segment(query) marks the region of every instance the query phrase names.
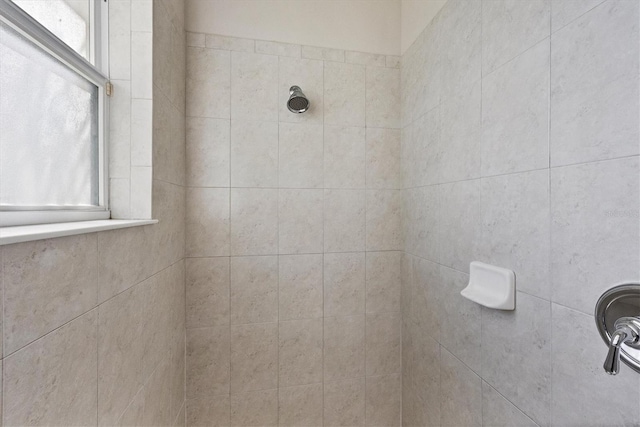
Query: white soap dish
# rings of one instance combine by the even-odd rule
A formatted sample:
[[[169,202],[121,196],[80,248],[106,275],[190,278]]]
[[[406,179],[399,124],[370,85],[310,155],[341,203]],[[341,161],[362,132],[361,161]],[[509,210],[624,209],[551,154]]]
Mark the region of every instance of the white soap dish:
[[[470,263],[470,280],[468,286],[461,291],[461,295],[470,300],[489,308],[503,310],[515,310],[515,273],[511,270],[494,266],[480,262],[475,261]]]

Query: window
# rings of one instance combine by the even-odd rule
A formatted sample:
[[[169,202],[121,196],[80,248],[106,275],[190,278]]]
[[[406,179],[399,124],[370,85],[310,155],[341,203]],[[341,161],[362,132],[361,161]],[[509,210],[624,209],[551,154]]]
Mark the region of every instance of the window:
[[[102,71],[106,66],[106,38],[102,32],[106,27],[106,2],[102,0],[0,0],[0,226],[6,226],[109,218],[107,198],[106,120],[108,80]]]

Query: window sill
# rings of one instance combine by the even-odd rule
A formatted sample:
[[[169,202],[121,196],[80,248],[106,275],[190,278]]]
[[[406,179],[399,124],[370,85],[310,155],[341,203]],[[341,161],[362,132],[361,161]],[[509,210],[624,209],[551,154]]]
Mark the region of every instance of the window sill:
[[[30,225],[9,227],[4,227],[0,228],[0,246],[17,243],[75,235],[110,230],[154,224],[159,220],[96,220],[94,221],[87,221],[47,224]]]

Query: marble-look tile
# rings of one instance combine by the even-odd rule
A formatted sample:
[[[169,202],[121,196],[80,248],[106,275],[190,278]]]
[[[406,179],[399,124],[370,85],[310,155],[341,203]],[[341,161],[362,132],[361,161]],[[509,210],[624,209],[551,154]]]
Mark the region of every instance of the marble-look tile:
[[[324,195],[324,252],[333,252],[364,251],[366,239],[365,204],[366,194],[364,190],[325,190]]]
[[[190,399],[204,397],[228,395],[230,388],[230,335],[228,326],[211,327],[194,329],[187,329],[187,347],[186,352],[187,360],[186,398]]]
[[[555,32],[598,5],[605,0],[551,0],[551,28],[552,32]]]
[[[385,62],[385,66],[389,68],[401,68],[401,56],[391,55],[387,55],[386,58]]]
[[[365,407],[366,425],[379,426],[400,426],[402,416],[401,412],[402,408],[401,400],[402,396],[402,380],[400,374],[366,377],[366,400]]]
[[[2,253],[4,298],[4,322],[3,351],[6,356],[91,309],[98,303],[98,251],[97,237],[95,233],[75,236],[21,243],[5,246]]]
[[[323,319],[299,319],[279,323],[279,387],[285,387],[310,384],[322,382],[323,372]]]
[[[143,386],[138,392],[122,415],[118,421],[115,425],[125,427],[125,426],[144,425],[144,417],[145,389]]]
[[[323,254],[314,255],[280,255],[279,260],[279,321],[308,318],[323,318]]]
[[[413,319],[412,305],[413,295],[415,291],[414,281],[414,262],[417,263],[413,256],[403,251],[401,254],[401,311],[403,318],[409,319]]]
[[[186,290],[186,328],[194,328],[229,325],[230,272],[229,257],[217,257],[215,258],[189,258],[185,260],[186,268],[185,284]]]
[[[469,282],[469,275],[460,272],[440,265],[438,275],[439,275],[437,284],[440,288],[435,291],[438,296],[437,314],[440,318],[441,329],[439,342],[461,361],[477,373],[480,373],[482,368],[481,349],[483,342],[481,338],[481,306],[462,297],[459,292],[466,287]],[[430,298],[427,292],[426,298]]]
[[[231,120],[231,186],[236,187],[278,187],[278,124],[274,122],[262,122],[243,120]]]
[[[325,316],[347,316],[365,313],[365,253],[346,253],[324,254],[324,312]]]
[[[230,303],[231,307],[230,314],[231,324],[261,323],[278,321],[278,256],[256,256],[254,257],[231,257],[230,274]]]
[[[215,397],[205,397],[186,400],[187,416],[187,425],[191,427],[228,427],[230,424],[230,396],[219,396]]]
[[[638,254],[640,250],[638,212],[640,203],[639,158],[630,158],[551,169],[551,242],[552,300],[562,305],[591,314],[602,292],[625,278],[637,280],[640,269]]]
[[[407,61],[410,69],[404,84],[407,85],[405,99],[412,104],[407,106],[406,115],[413,116],[413,121],[438,106],[441,100],[443,77],[445,55],[449,46],[442,46],[440,41],[442,28],[440,15],[434,18],[431,24],[421,34],[416,41],[414,54],[411,61]]]
[[[145,296],[142,283],[123,292],[99,306],[98,311],[98,341],[100,345],[98,349],[98,425],[113,425],[119,418],[143,384],[143,360],[145,351],[144,332],[145,310],[141,309],[145,303]]]
[[[278,323],[270,323],[266,324],[254,324],[231,326],[231,395],[254,390],[263,390],[277,387],[278,379]]]
[[[529,0],[525,2],[517,0],[492,0],[483,2],[482,13],[482,41],[483,75],[486,75],[543,39],[550,35],[550,24],[551,0]]]
[[[186,32],[186,46],[191,47],[205,47],[205,39],[206,35],[202,33]]]
[[[186,255],[194,257],[215,256],[229,256],[229,229],[230,225],[229,216],[229,189],[221,188],[187,188],[186,193],[186,216],[185,220],[186,234]]]
[[[131,99],[131,143],[131,166],[152,166],[152,100],[148,99]]]
[[[402,249],[402,194],[400,190],[367,190],[366,229],[366,247],[368,251],[385,250],[398,250]]]
[[[365,378],[354,378],[352,379],[344,379],[333,382],[328,382],[324,383],[324,422],[326,426],[331,426],[352,427],[365,425]]]
[[[97,425],[97,311],[91,311],[3,360],[3,425]]]
[[[481,112],[482,108],[480,81],[478,81],[467,90],[458,96],[443,101],[440,110],[440,134],[438,143],[439,149],[439,182],[449,182],[475,178],[480,176],[481,170],[480,166],[481,152],[480,137],[482,126]]]
[[[355,378],[364,377],[365,373],[365,315],[356,315],[358,316],[340,317],[325,317],[324,322],[324,382],[337,381],[347,378]]]
[[[483,380],[482,385],[482,402],[483,426],[500,427],[537,427],[537,424],[534,422]]]
[[[323,425],[323,384],[316,384],[279,388],[279,426],[320,427]]]
[[[363,52],[351,51],[345,51],[345,62],[350,63],[364,65],[368,67],[386,67],[386,59],[385,55],[376,54]]]
[[[323,74],[324,66],[323,62],[315,60],[281,57],[279,60],[279,118],[280,122],[288,122],[323,125],[324,113],[324,78]],[[303,91],[310,103],[309,109],[303,114],[294,114],[288,110],[286,101],[290,95],[290,88],[294,85],[299,86]]]
[[[551,166],[555,166],[615,158],[639,153],[638,137],[639,91],[638,73],[640,57],[638,20],[638,2],[631,1],[606,2],[587,13],[552,36],[551,69],[551,105],[552,117],[550,131]]]
[[[245,393],[231,395],[231,426],[238,427],[246,427],[250,426],[261,427],[274,427],[278,425],[278,389],[265,390],[253,391]]]
[[[374,376],[401,373],[401,317],[399,312],[393,313],[366,314],[366,376]]]
[[[361,65],[326,62],[324,68],[324,79],[325,83],[324,92],[324,120],[326,125],[345,126],[365,126],[365,67]]]
[[[186,233],[185,228],[186,192],[185,188],[159,180],[154,180],[152,192],[152,210],[154,218],[159,219],[157,224],[150,226],[151,232],[154,237],[152,241],[153,246],[145,247],[148,252],[152,247],[154,256],[150,257],[154,271],[158,271],[176,262],[185,256]]]
[[[366,258],[366,296],[365,301],[367,313],[400,312],[401,308],[401,260],[402,252],[368,252]]]
[[[551,293],[549,271],[549,172],[545,170],[537,171],[482,179],[482,209],[483,233],[479,253],[481,261],[511,269],[515,272],[518,289],[541,298],[549,299]]]
[[[382,129],[368,128],[366,131],[366,187],[378,189],[396,189],[401,188],[401,134],[399,130],[389,129]]]
[[[299,58],[301,57],[301,46],[296,44],[283,43],[270,41],[256,40],[255,43],[255,49],[256,53],[290,57]]]
[[[437,243],[439,233],[438,228],[438,195],[439,189],[435,186],[429,186],[427,187],[422,187],[411,190],[406,194],[405,203],[406,214],[405,223],[405,244],[409,252],[420,257],[434,261],[439,261],[439,253]]]
[[[364,188],[366,183],[366,141],[365,128],[361,127],[347,127],[325,126],[324,131],[324,182],[325,188]]]
[[[606,346],[597,332],[593,317],[556,304],[552,304],[552,340],[551,369],[553,373],[552,395],[550,396],[552,425],[562,426],[567,425],[640,425],[640,415],[637,404],[640,400],[640,382],[637,375],[625,364],[621,362],[621,373],[616,376],[608,375],[602,367],[607,351]],[[613,406],[616,410],[610,411]]]
[[[482,370],[483,378],[498,391],[509,398],[516,406],[540,425],[548,425],[550,421],[549,417],[551,385],[552,378],[549,370],[551,354],[551,310],[549,302],[518,291],[516,298],[516,311],[500,311],[483,309],[482,318]]]
[[[417,119],[411,126],[411,132],[407,137],[407,144],[412,144],[404,154],[402,168],[406,167],[410,168],[411,174],[411,178],[405,186],[410,187],[435,184],[441,181],[443,162],[442,164],[443,152],[440,142],[442,136],[440,131],[441,121],[441,108],[436,107]],[[472,147],[467,147],[467,149],[472,149]]]
[[[441,346],[441,386],[440,390],[441,412],[441,425],[453,427],[468,426],[480,426],[482,422],[482,402],[481,379],[472,371],[445,349]]]
[[[278,58],[274,56],[233,51],[231,55],[231,118],[236,120],[278,121]]]
[[[415,157],[416,153],[415,146],[413,139],[413,128],[411,124],[404,127],[401,131],[400,164],[401,188],[405,189],[411,187],[413,187],[416,181],[415,174],[416,164]]]
[[[341,62],[345,62],[345,51],[343,50],[328,48],[309,46],[302,46],[302,57],[305,58],[327,61]]]
[[[112,78],[113,91],[109,101],[109,178],[129,178],[130,171],[131,139],[131,104],[130,81],[126,80],[117,80]]]
[[[195,187],[226,187],[230,185],[230,120],[206,118],[186,118],[186,179],[187,185]]]
[[[441,99],[443,101],[462,93],[468,93],[471,87],[477,84],[482,72],[482,11],[484,4],[479,0],[455,0],[446,4],[443,8],[437,22],[439,26],[438,42],[439,46],[445,46],[444,52],[436,54],[442,57],[441,62],[442,69],[440,73]]]
[[[255,41],[251,39],[247,39],[210,34],[206,34],[206,47],[212,49],[218,49],[253,53],[255,50]]]
[[[484,78],[482,84],[482,131],[481,154],[482,176],[494,175],[545,168],[549,166],[549,88],[550,46],[549,39],[545,39],[518,57]]]
[[[147,381],[144,388],[144,404],[142,425],[147,426],[166,426],[172,424],[170,409],[171,389],[171,377],[169,374],[170,363],[168,358],[164,358],[158,365]]]
[[[413,365],[410,377],[406,381],[414,384],[411,390],[415,395],[416,402],[415,415],[417,419],[417,425],[432,426],[438,426],[440,422],[440,344],[418,328],[412,339],[413,350],[411,356]]]
[[[178,425],[183,426],[186,421],[186,409],[185,405],[186,397],[186,370],[187,366],[186,355],[186,330],[181,327],[179,337],[173,345],[171,350],[170,369],[169,373],[171,384],[170,390],[171,398],[171,404],[170,411],[174,426]]]
[[[391,128],[400,128],[401,119],[400,98],[400,72],[398,69],[377,67],[366,67],[366,127]]]
[[[315,125],[303,123],[298,124],[290,123],[279,123],[279,171],[278,182],[280,188],[322,188],[324,181],[324,164],[323,160],[324,146],[322,125]]]
[[[439,185],[438,236],[439,257],[442,264],[460,271],[469,272],[469,263],[477,258],[478,248],[482,243],[481,192],[481,180],[471,180]]]
[[[226,119],[230,119],[231,74],[230,67],[230,52],[192,47],[187,47],[186,114],[191,117],[206,117]]]
[[[295,189],[279,189],[278,227],[279,233],[279,253],[284,254],[313,253],[323,253],[323,190]]]
[[[151,198],[152,184],[152,167],[131,167],[130,194],[130,219],[152,219],[152,202]]]
[[[231,255],[252,255],[273,254],[277,253],[278,235],[278,191],[271,189],[231,189]]]

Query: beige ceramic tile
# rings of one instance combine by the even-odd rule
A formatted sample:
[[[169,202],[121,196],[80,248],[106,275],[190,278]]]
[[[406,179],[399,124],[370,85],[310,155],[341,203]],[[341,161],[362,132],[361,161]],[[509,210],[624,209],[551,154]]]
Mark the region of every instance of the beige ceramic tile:
[[[358,316],[340,317],[327,317],[324,321],[324,381],[336,381],[348,378],[364,377],[365,373],[365,319],[363,314]]]
[[[323,386],[321,383],[301,386],[279,388],[279,426],[319,427],[323,425]]]
[[[401,135],[399,130],[368,128],[366,131],[366,188],[389,189],[401,188],[401,161],[400,157],[401,149]]]
[[[296,44],[282,43],[278,42],[268,41],[256,40],[255,49],[256,53],[259,53],[273,55],[300,58],[301,54],[301,46]]]
[[[373,377],[367,377],[366,382],[366,425],[379,426],[400,426],[402,417],[402,407],[401,403],[402,393],[402,382],[400,374]]]
[[[393,128],[400,128],[401,119],[400,102],[400,70],[392,68],[371,67],[367,67],[366,72],[366,123],[367,127]]]
[[[186,111],[187,116],[194,117],[206,117],[226,119],[230,118],[231,77],[230,68],[230,52],[192,47],[187,48]]]
[[[279,257],[279,320],[285,320],[308,318],[323,318],[323,254],[316,255],[283,255]]]
[[[230,388],[230,339],[228,325],[207,328],[191,329],[187,330],[187,381],[186,386],[187,398],[191,399],[195,398],[228,395]]]
[[[95,233],[76,236],[22,243],[7,246],[3,248],[4,322],[4,354],[8,355],[20,348],[94,307],[97,303],[98,291],[98,264],[97,237]]]
[[[191,256],[222,256],[229,255],[229,189],[217,188],[187,188],[186,193],[186,255]]]
[[[186,328],[193,328],[225,325],[229,324],[230,273],[229,258],[223,257],[216,258],[191,258],[185,260],[186,266]]]
[[[364,65],[368,67],[384,67],[386,63],[386,57],[383,55],[362,52],[352,51],[347,51],[345,56],[346,62],[349,63]]]
[[[365,247],[365,234],[366,230],[365,217],[365,202],[366,194],[364,190],[325,190],[324,197],[324,252],[364,251]]]
[[[188,117],[186,121],[186,179],[187,185],[197,187],[224,187],[229,186],[230,180],[230,121],[223,119],[202,118]]]
[[[230,396],[219,396],[217,397],[206,397],[187,400],[186,405],[187,411],[187,425],[191,427],[228,427],[230,424]]]
[[[91,311],[3,360],[3,388],[4,425],[97,425],[97,315],[96,311]]]
[[[278,58],[274,56],[233,51],[231,55],[231,117],[235,120],[246,120],[277,121],[278,117]]]
[[[326,61],[345,62],[345,51],[343,50],[327,48],[308,46],[302,46],[302,57],[305,58],[316,59]]]
[[[324,160],[325,188],[364,188],[366,177],[366,146],[365,129],[362,127],[353,127],[325,126],[324,141]]]
[[[395,313],[388,313],[368,314],[366,317],[366,372],[368,376],[372,376],[401,373],[401,317],[399,312]]]
[[[280,122],[287,122],[323,125],[323,117],[324,79],[323,74],[324,66],[322,61],[295,58],[279,57],[279,118]],[[286,101],[290,95],[290,88],[294,85],[299,86],[303,91],[310,104],[308,110],[303,114],[297,114],[293,113],[288,110]]]
[[[231,255],[264,255],[277,253],[278,231],[278,220],[277,216],[278,206],[278,191],[270,189],[231,189]]]
[[[270,390],[263,390],[250,392],[239,394],[233,394],[231,397],[231,426],[256,426],[265,427],[278,425],[278,389],[272,389]]]
[[[285,387],[297,385],[303,385],[321,382],[323,374],[323,319],[302,319],[283,322],[279,323],[279,387]]]
[[[263,122],[233,119],[231,123],[231,186],[236,187],[277,187],[278,183],[278,124],[274,122]]]
[[[257,324],[231,326],[231,391],[232,395],[249,391],[270,389],[277,387],[278,379],[278,326],[277,323]]]
[[[400,312],[401,282],[401,252],[368,252],[366,259],[366,313],[393,312]]]
[[[324,422],[326,426],[339,426],[348,427],[365,425],[365,378],[354,378],[352,379],[339,380],[335,382],[328,382],[324,384]]]
[[[171,377],[169,373],[170,363],[169,358],[165,357],[159,364],[146,383],[144,389],[145,394],[144,399],[143,425],[148,426],[163,426],[172,424],[170,407],[171,395]]]
[[[324,300],[325,316],[346,316],[364,313],[365,295],[365,253],[338,253],[324,255]]]
[[[323,129],[321,125],[285,123],[279,123],[279,187],[284,188],[323,188]]]
[[[402,232],[401,228],[402,210],[402,193],[398,190],[368,190],[367,193],[366,227],[367,231],[367,242],[366,246],[368,251],[383,250],[398,250],[402,249]]]
[[[324,113],[325,123],[329,125],[354,126],[365,126],[365,67],[361,65],[325,62],[324,78],[325,82],[324,95]]]
[[[280,189],[279,194],[279,210],[278,214],[279,224],[279,253],[284,254],[309,253],[322,253],[323,247],[323,190],[290,190]]]
[[[217,49],[236,51],[254,52],[255,48],[255,41],[250,39],[237,38],[210,34],[206,34],[206,48]]]
[[[237,257],[231,258],[231,286],[230,290],[231,318],[231,324],[238,324],[273,322],[278,321],[278,256],[258,256],[256,257]]]

